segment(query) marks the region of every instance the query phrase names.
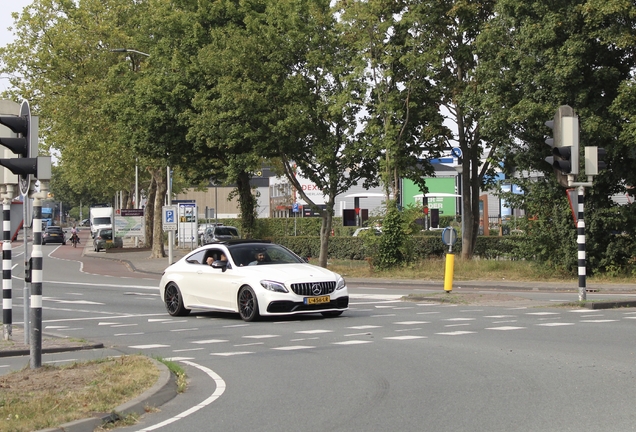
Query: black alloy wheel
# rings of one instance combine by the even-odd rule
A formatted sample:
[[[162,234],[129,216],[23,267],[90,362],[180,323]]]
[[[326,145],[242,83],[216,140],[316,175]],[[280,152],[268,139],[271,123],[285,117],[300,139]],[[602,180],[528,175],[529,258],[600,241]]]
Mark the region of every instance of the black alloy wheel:
[[[184,316],[189,314],[190,310],[185,308],[183,302],[182,296],[180,291],[176,284],[171,283],[166,286],[164,295],[166,308],[168,312],[171,316]]]
[[[249,322],[257,320],[259,318],[258,305],[257,299],[255,294],[252,288],[248,286],[240,288],[238,295],[238,307],[240,316],[244,321]]]

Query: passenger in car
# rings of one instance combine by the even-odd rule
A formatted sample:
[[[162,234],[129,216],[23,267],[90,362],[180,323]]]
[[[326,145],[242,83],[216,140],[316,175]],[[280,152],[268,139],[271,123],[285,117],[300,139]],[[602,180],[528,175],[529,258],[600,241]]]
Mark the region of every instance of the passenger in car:
[[[215,257],[214,256],[210,256],[206,259],[206,263],[209,265],[213,265],[211,264],[215,261]],[[220,253],[220,255],[219,260],[222,261],[227,262],[228,260],[225,254],[224,253]]]

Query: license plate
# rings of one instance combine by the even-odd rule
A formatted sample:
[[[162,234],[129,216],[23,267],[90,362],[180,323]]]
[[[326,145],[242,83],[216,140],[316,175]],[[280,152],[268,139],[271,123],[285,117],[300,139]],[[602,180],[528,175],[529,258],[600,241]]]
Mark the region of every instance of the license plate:
[[[330,296],[320,296],[318,297],[308,297],[304,298],[305,305],[306,304],[316,304],[329,303],[330,301]]]
[[[59,236],[57,235],[59,234],[51,233],[50,236],[55,237]]]

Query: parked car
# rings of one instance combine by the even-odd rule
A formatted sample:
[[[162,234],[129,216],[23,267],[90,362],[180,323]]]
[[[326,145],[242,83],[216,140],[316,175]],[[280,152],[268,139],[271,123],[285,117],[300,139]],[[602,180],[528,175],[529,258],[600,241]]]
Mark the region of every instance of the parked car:
[[[238,229],[232,226],[227,226],[220,224],[216,225],[212,225],[207,227],[204,231],[201,241],[203,245],[222,240],[240,239],[240,235]]]
[[[353,236],[356,237],[361,235],[367,231],[368,231],[372,228],[368,227],[361,227],[363,228],[359,228],[354,231]],[[374,231],[375,235],[381,235],[382,233],[382,229],[379,227],[374,227]]]
[[[42,237],[42,245],[53,243],[60,243],[65,246],[66,242],[66,234],[60,226],[47,226],[44,230]]]
[[[115,237],[113,240],[113,235],[112,228],[102,228],[97,231],[95,236],[93,239],[93,243],[95,252],[98,252],[102,249],[106,249],[108,244],[114,244],[114,247],[123,247],[123,241],[121,237]]]
[[[208,244],[191,252],[165,270],[160,281],[160,294],[168,313],[173,316],[188,315],[192,309],[221,311],[238,313],[244,321],[253,321],[262,316],[278,316],[300,314],[320,313],[326,317],[337,317],[348,309],[349,299],[348,291],[344,278],[338,274],[324,268],[312,265],[283,246],[265,241],[251,240],[230,240]],[[213,258],[211,265],[207,264],[209,256]]]

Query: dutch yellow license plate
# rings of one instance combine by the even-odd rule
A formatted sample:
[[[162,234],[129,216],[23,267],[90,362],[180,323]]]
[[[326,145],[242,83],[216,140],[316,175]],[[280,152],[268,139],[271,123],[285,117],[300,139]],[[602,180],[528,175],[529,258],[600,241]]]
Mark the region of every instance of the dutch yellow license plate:
[[[320,296],[318,297],[308,297],[304,299],[306,305],[307,304],[318,304],[329,303],[330,301],[330,296]]]

